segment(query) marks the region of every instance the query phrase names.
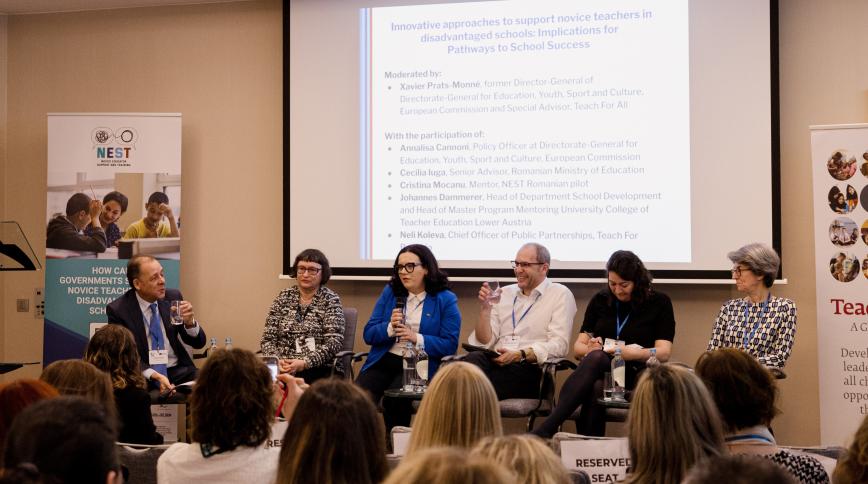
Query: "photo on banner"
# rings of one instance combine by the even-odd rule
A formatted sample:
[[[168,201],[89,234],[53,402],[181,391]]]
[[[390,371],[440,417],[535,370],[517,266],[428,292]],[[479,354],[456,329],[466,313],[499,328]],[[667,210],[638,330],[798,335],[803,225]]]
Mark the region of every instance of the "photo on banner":
[[[813,126],[811,132],[814,194],[815,248],[820,405],[821,444],[844,446],[868,413],[868,311],[865,295],[868,291],[868,205],[865,198],[868,193],[868,124],[855,125]]]
[[[165,272],[167,287],[179,287],[181,212],[181,114],[116,114],[50,113],[48,117],[48,160],[46,228],[45,315],[43,365],[64,358],[81,358],[92,331],[107,322],[106,305],[130,289],[125,266],[132,255],[143,253],[159,258]]]

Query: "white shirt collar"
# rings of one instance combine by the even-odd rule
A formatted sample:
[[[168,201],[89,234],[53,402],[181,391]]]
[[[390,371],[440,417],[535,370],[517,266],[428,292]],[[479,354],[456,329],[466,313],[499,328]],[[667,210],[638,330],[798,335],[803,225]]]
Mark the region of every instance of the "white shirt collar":
[[[534,293],[538,293],[541,298],[547,289],[551,285],[551,281],[546,277],[543,281],[532,290],[529,296],[524,296],[520,288],[518,290],[518,294],[524,297],[533,297]]]
[[[135,295],[139,304],[141,310],[143,314],[150,316],[151,313],[149,309],[151,304],[159,302],[156,300],[152,303],[145,300],[139,295],[137,291],[135,291]]]

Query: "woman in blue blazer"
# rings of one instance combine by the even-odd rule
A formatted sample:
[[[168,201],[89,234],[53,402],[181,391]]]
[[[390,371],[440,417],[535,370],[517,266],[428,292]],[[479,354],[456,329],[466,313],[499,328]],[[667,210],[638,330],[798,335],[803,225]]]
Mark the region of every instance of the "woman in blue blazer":
[[[408,341],[418,347],[423,347],[429,358],[429,380],[434,376],[442,357],[454,354],[457,348],[461,322],[456,295],[449,289],[448,277],[439,267],[436,259],[430,249],[424,245],[414,244],[402,248],[395,261],[391,280],[383,290],[364,329],[364,341],[372,347],[356,383],[370,393],[375,403],[379,401],[386,389],[401,387],[402,381],[403,362],[401,351]],[[411,417],[410,400],[386,398],[383,402],[384,418],[387,428],[387,435],[393,426],[409,426]],[[405,309],[396,308],[396,297],[406,298]]]

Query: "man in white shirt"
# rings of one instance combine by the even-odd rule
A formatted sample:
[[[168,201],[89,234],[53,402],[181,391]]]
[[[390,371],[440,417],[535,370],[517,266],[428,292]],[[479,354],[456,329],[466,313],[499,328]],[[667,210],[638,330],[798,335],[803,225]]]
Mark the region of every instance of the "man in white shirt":
[[[464,361],[476,364],[488,375],[500,399],[515,398],[533,398],[538,395],[542,363],[551,358],[566,357],[576,309],[575,300],[570,290],[561,284],[551,282],[547,277],[551,258],[548,250],[539,243],[528,243],[521,247],[512,263],[518,284],[506,286],[494,294],[485,282],[479,290],[480,316],[475,328],[469,339],[470,344],[495,350],[500,355],[492,358],[481,351],[475,351],[468,354]]]

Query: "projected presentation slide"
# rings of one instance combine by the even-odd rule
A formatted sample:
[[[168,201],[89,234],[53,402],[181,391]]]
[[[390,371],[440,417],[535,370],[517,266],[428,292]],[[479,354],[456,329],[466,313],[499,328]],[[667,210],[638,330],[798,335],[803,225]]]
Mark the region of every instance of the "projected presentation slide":
[[[626,242],[648,261],[689,262],[691,256],[688,16],[686,0],[653,3],[596,1],[544,2],[509,1],[362,9],[364,117],[363,162],[366,168],[361,203],[368,211],[363,244],[367,258],[388,259],[405,243],[426,243],[443,259],[497,259],[516,248],[516,239],[544,242],[554,253],[578,252],[590,260],[608,258],[614,244]]]

